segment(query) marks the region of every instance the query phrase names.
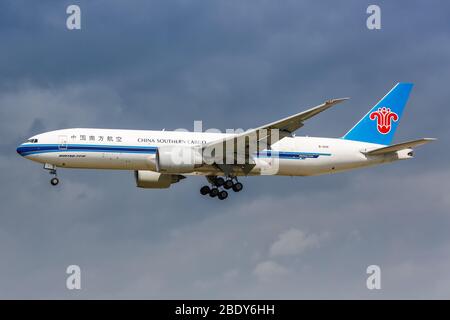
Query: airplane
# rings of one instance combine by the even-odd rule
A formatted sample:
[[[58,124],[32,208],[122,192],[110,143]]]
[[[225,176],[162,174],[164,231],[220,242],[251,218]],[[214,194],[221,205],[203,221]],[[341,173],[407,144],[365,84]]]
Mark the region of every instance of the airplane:
[[[50,131],[33,136],[17,147],[17,153],[30,160],[43,164],[53,177],[50,181],[53,186],[58,185],[57,168],[109,169],[134,171],[136,186],[142,188],[167,188],[189,176],[205,176],[208,183],[200,188],[200,194],[223,200],[228,197],[228,189],[239,193],[243,188],[243,184],[238,181],[238,177],[259,175],[310,176],[334,173],[413,158],[413,148],[437,140],[433,138],[424,138],[395,144],[391,143],[413,85],[412,83],[398,83],[343,136],[338,138],[327,138],[300,136],[295,136],[295,131],[303,126],[305,121],[349,98],[344,98],[328,100],[318,106],[257,128],[238,133],[131,130],[85,128],[75,128]]]

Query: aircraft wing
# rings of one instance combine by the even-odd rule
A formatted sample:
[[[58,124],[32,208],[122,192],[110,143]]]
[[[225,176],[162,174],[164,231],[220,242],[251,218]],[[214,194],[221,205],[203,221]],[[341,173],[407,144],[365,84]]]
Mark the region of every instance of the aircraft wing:
[[[402,150],[411,148],[425,144],[437,140],[434,138],[421,138],[423,139],[414,140],[401,143],[392,145],[385,147],[379,148],[365,152],[364,153],[368,155],[378,155],[385,154]]]
[[[226,145],[233,145],[234,149],[235,157],[249,157],[249,151],[260,151],[265,148],[270,148],[270,146],[283,138],[290,135],[299,128],[303,126],[303,122],[341,102],[342,102],[350,98],[341,98],[337,99],[330,99],[319,105],[302,112],[290,116],[277,121],[272,122],[254,129],[251,129],[244,132],[208,143],[202,146],[203,150],[208,149],[220,149],[225,150]],[[257,145],[263,147],[257,147],[256,150],[251,150],[249,144],[250,138],[255,138],[256,136]],[[245,145],[244,154],[239,154],[243,151],[237,151],[237,146],[243,144]]]
[[[265,129],[267,130],[272,129],[277,129],[283,132],[290,134],[298,129],[303,126],[303,121],[304,121],[318,114],[339,103],[349,99],[350,98],[341,98],[337,99],[332,99],[328,100],[322,104],[299,113],[290,116],[274,122],[267,124],[255,129],[250,130],[240,135],[246,136],[247,132],[258,131]]]

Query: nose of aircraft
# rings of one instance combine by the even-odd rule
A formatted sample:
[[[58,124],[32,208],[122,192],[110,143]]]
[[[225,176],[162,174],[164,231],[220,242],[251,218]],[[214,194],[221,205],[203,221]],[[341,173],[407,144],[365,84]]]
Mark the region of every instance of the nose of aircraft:
[[[17,147],[16,151],[19,155],[23,156],[24,149],[23,148],[23,144],[21,144]]]

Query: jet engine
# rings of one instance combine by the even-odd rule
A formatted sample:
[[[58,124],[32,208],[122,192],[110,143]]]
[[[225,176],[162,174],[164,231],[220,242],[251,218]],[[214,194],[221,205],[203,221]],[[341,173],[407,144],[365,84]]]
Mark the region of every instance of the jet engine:
[[[157,172],[151,171],[140,170],[135,172],[135,176],[136,186],[142,188],[169,188],[171,184],[179,182],[181,180],[187,178],[183,175],[169,174],[162,174]]]

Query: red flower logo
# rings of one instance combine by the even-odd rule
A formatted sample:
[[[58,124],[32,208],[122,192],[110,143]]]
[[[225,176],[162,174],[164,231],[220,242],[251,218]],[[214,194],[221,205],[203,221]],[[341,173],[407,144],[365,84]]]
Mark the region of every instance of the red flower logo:
[[[394,122],[398,121],[399,117],[396,113],[391,111],[390,108],[383,107],[376,110],[378,111],[374,111],[369,115],[370,120],[377,120],[377,130],[382,134],[388,134],[391,130],[391,121],[395,121]]]

